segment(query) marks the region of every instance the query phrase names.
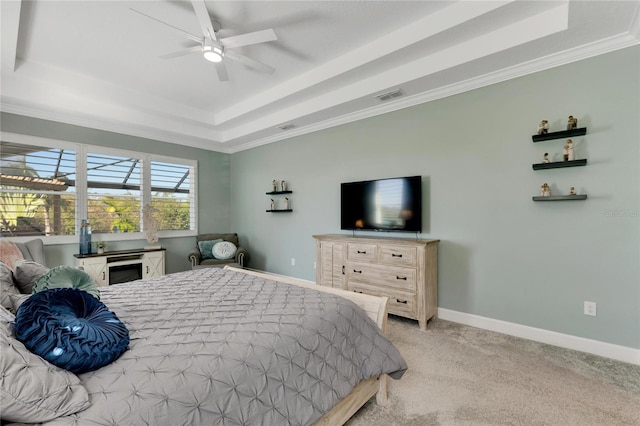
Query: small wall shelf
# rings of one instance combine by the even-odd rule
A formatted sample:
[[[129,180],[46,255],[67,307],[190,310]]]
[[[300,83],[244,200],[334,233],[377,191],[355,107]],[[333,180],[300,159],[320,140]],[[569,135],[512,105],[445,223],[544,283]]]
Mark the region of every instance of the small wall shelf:
[[[579,195],[554,196],[534,196],[532,197],[533,201],[573,201],[584,200],[588,199],[586,194],[581,194]]]
[[[571,167],[582,166],[586,166],[587,163],[587,159],[581,159],[577,160],[565,161],[545,163],[540,163],[532,164],[533,171],[534,170],[550,169],[559,168]]]
[[[294,211],[288,207],[290,206],[288,197],[285,197],[284,200],[285,201],[284,206],[288,208],[280,209],[275,208],[275,202],[272,202],[271,209],[267,209],[266,212],[271,213],[275,213],[290,212]],[[276,190],[274,191],[266,192],[265,195],[278,196],[285,195],[294,193],[290,190]],[[282,189],[286,188],[283,183]],[[274,185],[274,190],[276,187]],[[276,198],[278,197],[273,197]]]
[[[556,139],[569,138],[567,137],[581,136],[586,134],[587,129],[585,126],[584,128],[580,128],[562,131],[546,133],[547,134],[532,135],[532,142],[538,142]]]

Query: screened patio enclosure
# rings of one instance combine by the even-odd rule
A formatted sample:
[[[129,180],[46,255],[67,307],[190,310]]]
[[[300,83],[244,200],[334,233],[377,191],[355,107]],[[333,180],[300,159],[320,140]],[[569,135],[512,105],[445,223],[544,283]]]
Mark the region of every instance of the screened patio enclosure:
[[[5,236],[35,236],[74,235],[81,219],[89,219],[94,233],[143,232],[142,209],[145,203],[151,204],[159,230],[190,230],[193,225],[193,192],[191,188],[192,165],[158,161],[147,155],[122,155],[78,145],[81,149],[51,148],[2,141],[0,145],[0,192],[2,204],[0,208],[0,235]]]

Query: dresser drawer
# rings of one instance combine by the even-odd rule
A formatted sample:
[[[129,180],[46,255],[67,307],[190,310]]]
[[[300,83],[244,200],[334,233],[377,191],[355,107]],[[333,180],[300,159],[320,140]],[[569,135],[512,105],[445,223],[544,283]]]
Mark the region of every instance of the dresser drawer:
[[[392,265],[405,266],[416,266],[417,250],[415,247],[390,246],[386,245],[379,248],[379,262]]]
[[[377,245],[373,244],[362,244],[348,243],[348,259],[353,260],[363,260],[372,261],[376,259],[376,255]]]
[[[355,282],[349,282],[348,286],[348,290],[371,295],[387,297],[389,300],[388,309],[389,313],[401,316],[415,319],[417,318],[416,301],[416,294],[414,293],[404,292],[396,290],[390,290],[361,283]]]
[[[412,292],[416,292],[416,269],[412,268],[396,267],[374,264],[355,262],[348,262],[346,269],[347,280],[369,284],[378,285]]]

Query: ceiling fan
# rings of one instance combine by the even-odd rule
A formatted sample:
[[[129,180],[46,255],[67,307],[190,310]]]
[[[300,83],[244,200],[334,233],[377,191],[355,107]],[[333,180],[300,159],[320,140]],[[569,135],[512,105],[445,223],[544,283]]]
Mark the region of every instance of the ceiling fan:
[[[217,33],[220,29],[220,23],[211,20],[204,0],[191,0],[194,10],[202,31],[203,36],[197,36],[165,22],[132,8],[131,10],[159,23],[169,27],[199,44],[181,51],[163,55],[165,59],[177,57],[193,53],[200,52],[205,59],[213,63],[219,80],[224,82],[229,80],[228,73],[223,61],[226,58],[234,60],[260,72],[273,73],[275,69],[261,62],[241,54],[232,50],[238,47],[278,40],[273,28],[219,39]]]

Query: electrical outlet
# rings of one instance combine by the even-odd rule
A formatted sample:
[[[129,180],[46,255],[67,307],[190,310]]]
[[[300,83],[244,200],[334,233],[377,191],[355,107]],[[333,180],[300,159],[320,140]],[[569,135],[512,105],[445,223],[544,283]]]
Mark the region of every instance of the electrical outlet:
[[[295,258],[291,258],[291,266],[295,266]]]
[[[314,271],[317,267],[316,263],[314,260],[313,268],[314,266]]]
[[[584,315],[592,316],[596,316],[597,314],[597,306],[596,302],[594,302],[584,301]]]

